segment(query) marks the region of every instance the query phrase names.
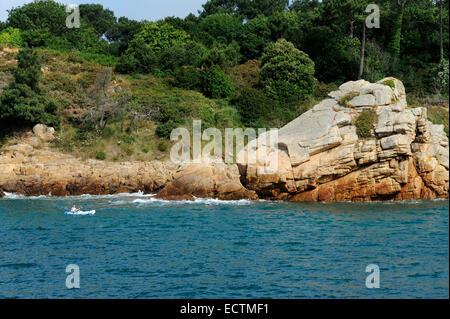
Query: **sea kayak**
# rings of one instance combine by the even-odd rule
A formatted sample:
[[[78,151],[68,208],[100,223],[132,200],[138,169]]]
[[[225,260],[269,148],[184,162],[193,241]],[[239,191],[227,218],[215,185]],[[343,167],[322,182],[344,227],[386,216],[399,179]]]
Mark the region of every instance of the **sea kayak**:
[[[94,210],[90,210],[92,211],[86,211],[70,212],[66,212],[63,214],[68,215],[93,215],[97,212]]]

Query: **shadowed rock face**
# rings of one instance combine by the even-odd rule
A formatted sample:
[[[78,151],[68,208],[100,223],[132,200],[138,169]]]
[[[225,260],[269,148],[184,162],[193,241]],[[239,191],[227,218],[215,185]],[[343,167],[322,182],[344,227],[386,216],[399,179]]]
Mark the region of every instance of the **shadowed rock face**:
[[[347,82],[336,91],[330,93],[329,97],[279,130],[278,143],[276,147],[265,144],[261,139],[265,140],[266,136],[260,137],[258,141],[254,141],[243,151],[245,159],[249,148],[257,148],[270,157],[278,156],[278,168],[276,172],[266,173],[264,168],[269,164],[259,160],[254,164],[240,163],[244,184],[248,189],[255,190],[262,198],[275,199],[286,199],[296,201],[364,201],[371,200],[448,198],[449,190],[449,156],[448,139],[441,125],[434,125],[428,121],[426,108],[408,108],[403,83],[395,78],[386,78],[374,84],[363,80]],[[357,136],[354,124],[362,109],[374,109],[379,117],[373,128],[373,137],[364,139]],[[348,103],[342,103],[346,96],[350,96]],[[394,87],[389,86],[381,83],[393,83]]]

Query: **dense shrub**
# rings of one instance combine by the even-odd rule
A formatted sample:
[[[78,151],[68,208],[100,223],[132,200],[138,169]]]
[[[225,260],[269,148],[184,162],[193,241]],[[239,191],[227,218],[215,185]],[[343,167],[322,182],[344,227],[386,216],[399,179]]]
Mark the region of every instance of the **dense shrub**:
[[[233,101],[235,105],[241,116],[243,124],[249,126],[253,126],[258,119],[266,115],[272,109],[276,106],[276,102],[270,98],[261,90],[256,89],[252,88],[244,88],[241,92],[237,99]]]
[[[95,158],[99,160],[105,160],[106,158],[106,153],[103,151],[97,151],[96,154]]]
[[[378,117],[375,110],[373,109],[364,109],[360,114],[356,120],[355,123],[357,135],[362,138],[367,138],[373,136],[373,130],[374,124],[378,121]]]
[[[437,73],[435,78],[436,86],[441,92],[448,94],[449,92],[449,60],[442,59],[437,68]]]
[[[203,70],[190,66],[184,66],[177,69],[174,73],[174,85],[178,87],[186,89],[191,90],[201,91],[203,84]]]
[[[139,60],[132,55],[122,55],[119,59],[115,68],[115,71],[122,73],[129,74],[137,72],[140,68],[139,64],[140,64]]]
[[[250,60],[242,64],[234,67],[228,70],[227,73],[233,85],[238,91],[244,88],[256,88],[260,86],[259,72],[259,68],[261,64],[259,60]]]
[[[178,44],[164,49],[160,52],[158,56],[159,62],[159,68],[166,71],[167,70],[172,71],[178,68],[183,66],[187,66],[200,67],[203,63],[207,54],[207,49],[202,44],[193,41],[189,41],[184,44]]]
[[[232,67],[238,64],[241,58],[239,45],[235,42],[230,43],[232,44],[227,45],[219,42],[215,42],[211,48],[207,51],[203,60],[202,64],[208,67],[213,65],[217,65],[223,68]]]
[[[158,124],[157,128],[156,128],[155,132],[157,135],[158,136],[162,138],[170,138],[170,135],[172,131],[180,126],[180,122],[172,119],[171,119],[166,122]]]
[[[21,33],[19,29],[17,28],[7,27],[7,28],[0,32],[0,44],[4,45],[21,46],[23,43]]]
[[[136,140],[134,136],[130,135],[124,135],[121,137],[121,141],[122,141],[127,144],[133,144],[135,141]]]
[[[218,66],[214,65],[205,72],[203,86],[203,93],[207,96],[213,98],[228,98],[234,96],[235,90],[229,78]]]
[[[167,142],[165,141],[160,141],[158,144],[158,150],[162,152],[165,152],[167,150],[168,146]]]
[[[22,32],[22,37],[24,45],[25,44],[29,47],[41,47],[47,45],[47,44],[52,42],[52,37],[48,30],[46,29],[37,29],[33,30],[26,30]]]
[[[260,77],[262,84],[269,95],[283,102],[291,101],[293,98],[302,99],[313,93],[314,79],[314,62],[309,58],[307,54],[295,48],[293,44],[283,39],[270,44],[264,49],[262,60]]]
[[[57,115],[57,106],[45,93],[39,86],[39,82],[41,73],[41,57],[33,49],[22,49],[17,56],[18,62],[17,68],[13,71],[14,79],[4,90],[0,100],[0,121],[17,121],[23,124],[30,124],[41,123],[53,126],[59,128],[59,118]]]
[[[117,69],[117,71],[130,73],[135,72],[149,73],[159,68],[159,55],[165,50],[175,46],[182,46],[186,45],[189,39],[189,35],[182,30],[178,30],[168,23],[160,22],[153,22],[151,23],[146,23],[142,29],[133,39],[130,44],[130,46],[123,57],[119,62]],[[128,59],[132,59],[132,63],[125,61]]]

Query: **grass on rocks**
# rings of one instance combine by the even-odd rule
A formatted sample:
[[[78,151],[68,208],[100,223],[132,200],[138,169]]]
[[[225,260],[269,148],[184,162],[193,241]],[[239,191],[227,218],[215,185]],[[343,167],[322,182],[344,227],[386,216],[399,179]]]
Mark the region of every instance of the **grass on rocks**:
[[[347,108],[353,108],[353,107],[350,103],[351,100],[356,97],[360,95],[360,93],[358,92],[350,92],[340,98],[338,102],[339,104],[339,105],[343,106]]]
[[[357,135],[361,138],[368,138],[373,136],[373,129],[378,120],[378,116],[375,110],[373,109],[365,109],[360,113],[355,122],[356,130]]]

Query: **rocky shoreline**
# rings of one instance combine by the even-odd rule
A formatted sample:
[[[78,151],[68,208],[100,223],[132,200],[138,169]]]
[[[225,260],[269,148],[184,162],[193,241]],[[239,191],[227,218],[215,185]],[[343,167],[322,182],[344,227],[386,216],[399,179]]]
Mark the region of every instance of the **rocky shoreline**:
[[[279,130],[278,145],[266,145],[258,140],[252,141],[243,152],[255,149],[262,151],[269,157],[276,153],[279,167],[276,172],[266,173],[267,162],[258,161],[254,164],[227,165],[222,163],[210,163],[178,165],[170,162],[125,162],[121,163],[92,160],[84,161],[56,151],[48,145],[54,138],[54,130],[43,125],[37,125],[17,144],[7,146],[0,150],[0,197],[9,192],[30,196],[46,195],[61,196],[89,194],[96,195],[142,192],[157,194],[157,198],[173,200],[192,200],[196,197],[215,198],[226,200],[257,199],[300,201],[362,201],[449,198],[449,152],[448,139],[441,125],[434,125],[427,120],[427,108],[408,108],[403,84],[398,79],[388,78],[373,84],[363,80],[343,84],[338,91],[329,93],[329,97]],[[357,135],[356,121],[364,110],[375,110],[377,119],[373,126],[373,136],[362,138]]]
[[[241,168],[246,188],[257,191],[260,197],[296,201],[362,201],[449,198],[449,144],[443,125],[434,125],[427,118],[427,109],[423,107],[411,108],[407,106],[405,89],[402,82],[394,78],[386,78],[376,83],[370,83],[363,80],[347,82],[340,86],[338,91],[330,92],[329,97],[279,130],[278,145],[278,171],[274,174],[264,174],[264,168],[268,163],[246,165]],[[362,138],[357,133],[357,123],[363,112],[371,112],[376,117],[371,127],[371,136]],[[254,142],[247,147],[258,148],[268,154],[274,153],[274,147],[259,146]]]

